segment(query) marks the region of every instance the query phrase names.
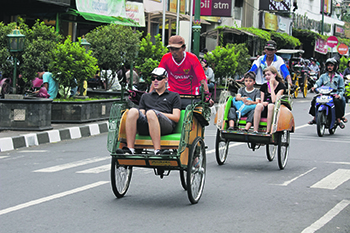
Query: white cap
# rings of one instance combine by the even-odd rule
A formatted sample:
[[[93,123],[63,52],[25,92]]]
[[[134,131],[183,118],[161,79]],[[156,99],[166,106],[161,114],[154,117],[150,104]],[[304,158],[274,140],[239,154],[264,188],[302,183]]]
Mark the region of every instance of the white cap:
[[[157,67],[159,68],[155,68],[151,73],[151,75],[155,75],[161,77],[166,76],[164,77],[168,77],[167,71],[163,68],[161,67]]]

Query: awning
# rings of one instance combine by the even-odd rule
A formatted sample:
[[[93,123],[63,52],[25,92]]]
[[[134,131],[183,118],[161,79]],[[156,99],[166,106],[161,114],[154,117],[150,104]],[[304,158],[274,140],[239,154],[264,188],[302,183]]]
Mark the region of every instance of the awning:
[[[70,13],[77,15],[75,16],[80,16],[84,18],[85,20],[103,23],[111,24],[115,24],[127,26],[140,27],[140,25],[133,20],[131,19],[120,17],[100,15],[92,13],[80,12],[76,10],[72,9],[70,9]]]
[[[238,35],[243,35],[245,34],[249,36],[255,37],[257,36],[249,32],[242,30],[241,30],[234,28],[228,28],[224,27],[226,28],[216,28],[208,31],[201,34],[201,36],[205,37],[214,38],[212,39],[217,39],[217,38],[220,33],[225,33],[223,34],[230,33]]]
[[[163,12],[161,11],[155,11],[153,12],[145,12],[149,14],[150,14],[150,20],[153,21],[158,21],[162,20],[163,16]],[[177,19],[177,13],[172,12],[168,11],[167,10],[165,15],[166,19],[171,19],[172,21],[176,21]],[[190,21],[190,16],[188,15],[183,14],[179,14],[179,20],[182,21]],[[209,25],[212,24],[206,21],[206,20],[200,19],[201,24],[205,24]],[[194,17],[193,15],[193,19],[194,21]]]

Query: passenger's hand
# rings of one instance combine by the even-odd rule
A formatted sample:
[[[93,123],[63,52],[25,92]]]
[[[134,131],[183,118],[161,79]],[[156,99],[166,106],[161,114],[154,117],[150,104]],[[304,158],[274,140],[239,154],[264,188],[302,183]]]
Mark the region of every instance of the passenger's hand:
[[[315,89],[315,87],[312,87],[311,90],[314,91]]]
[[[340,95],[336,94],[334,94],[334,97],[340,99]]]

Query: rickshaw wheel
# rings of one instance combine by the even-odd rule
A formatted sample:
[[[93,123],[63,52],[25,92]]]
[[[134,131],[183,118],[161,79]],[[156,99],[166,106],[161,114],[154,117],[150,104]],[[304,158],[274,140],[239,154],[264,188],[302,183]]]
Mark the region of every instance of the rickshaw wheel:
[[[277,146],[273,144],[267,144],[266,147],[266,155],[269,162],[270,160],[270,162],[274,160],[276,154],[277,148]]]
[[[217,129],[216,139],[215,150],[216,160],[218,164],[219,165],[223,165],[225,162],[227,158],[229,142],[221,138],[221,133],[219,129]]]
[[[298,77],[297,76],[295,83],[295,84],[297,87],[293,94],[294,94],[294,98],[297,98],[298,96],[299,91],[300,89]]]
[[[187,185],[186,181],[187,175],[187,171],[185,170],[180,170],[180,178],[181,184],[184,190],[187,190]]]
[[[304,77],[303,88],[303,97],[306,98],[308,90],[307,81],[307,77]]]
[[[120,198],[124,196],[128,189],[130,184],[132,173],[132,166],[123,166],[119,165],[116,158],[112,158],[111,167],[111,183],[113,192],[117,198]]]
[[[200,137],[196,137],[192,143],[190,153],[188,158],[187,175],[187,189],[188,197],[191,203],[194,204],[198,203],[198,202],[201,197],[204,187],[205,182],[206,166],[206,162],[205,145],[203,139]]]
[[[326,114],[323,110],[322,112],[318,112],[317,117],[317,133],[319,137],[323,137],[325,131],[326,119]]]
[[[283,170],[285,167],[287,162],[289,150],[290,140],[290,133],[288,130],[284,130],[284,131],[278,133],[278,164],[280,169]]]

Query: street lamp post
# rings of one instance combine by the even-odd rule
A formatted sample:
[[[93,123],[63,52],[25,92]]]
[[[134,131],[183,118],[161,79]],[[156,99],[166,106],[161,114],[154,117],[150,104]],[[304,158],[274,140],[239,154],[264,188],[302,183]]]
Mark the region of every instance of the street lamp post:
[[[14,62],[13,82],[13,91],[12,93],[16,94],[16,82],[17,74],[16,76],[17,70],[17,57],[18,53],[23,51],[24,49],[25,35],[21,34],[19,30],[20,29],[15,28],[12,32],[12,33],[7,35],[8,39],[8,46],[9,52],[13,54]]]
[[[81,42],[81,44],[85,49],[86,54],[89,50],[91,46],[91,45],[84,37],[83,35]]]

